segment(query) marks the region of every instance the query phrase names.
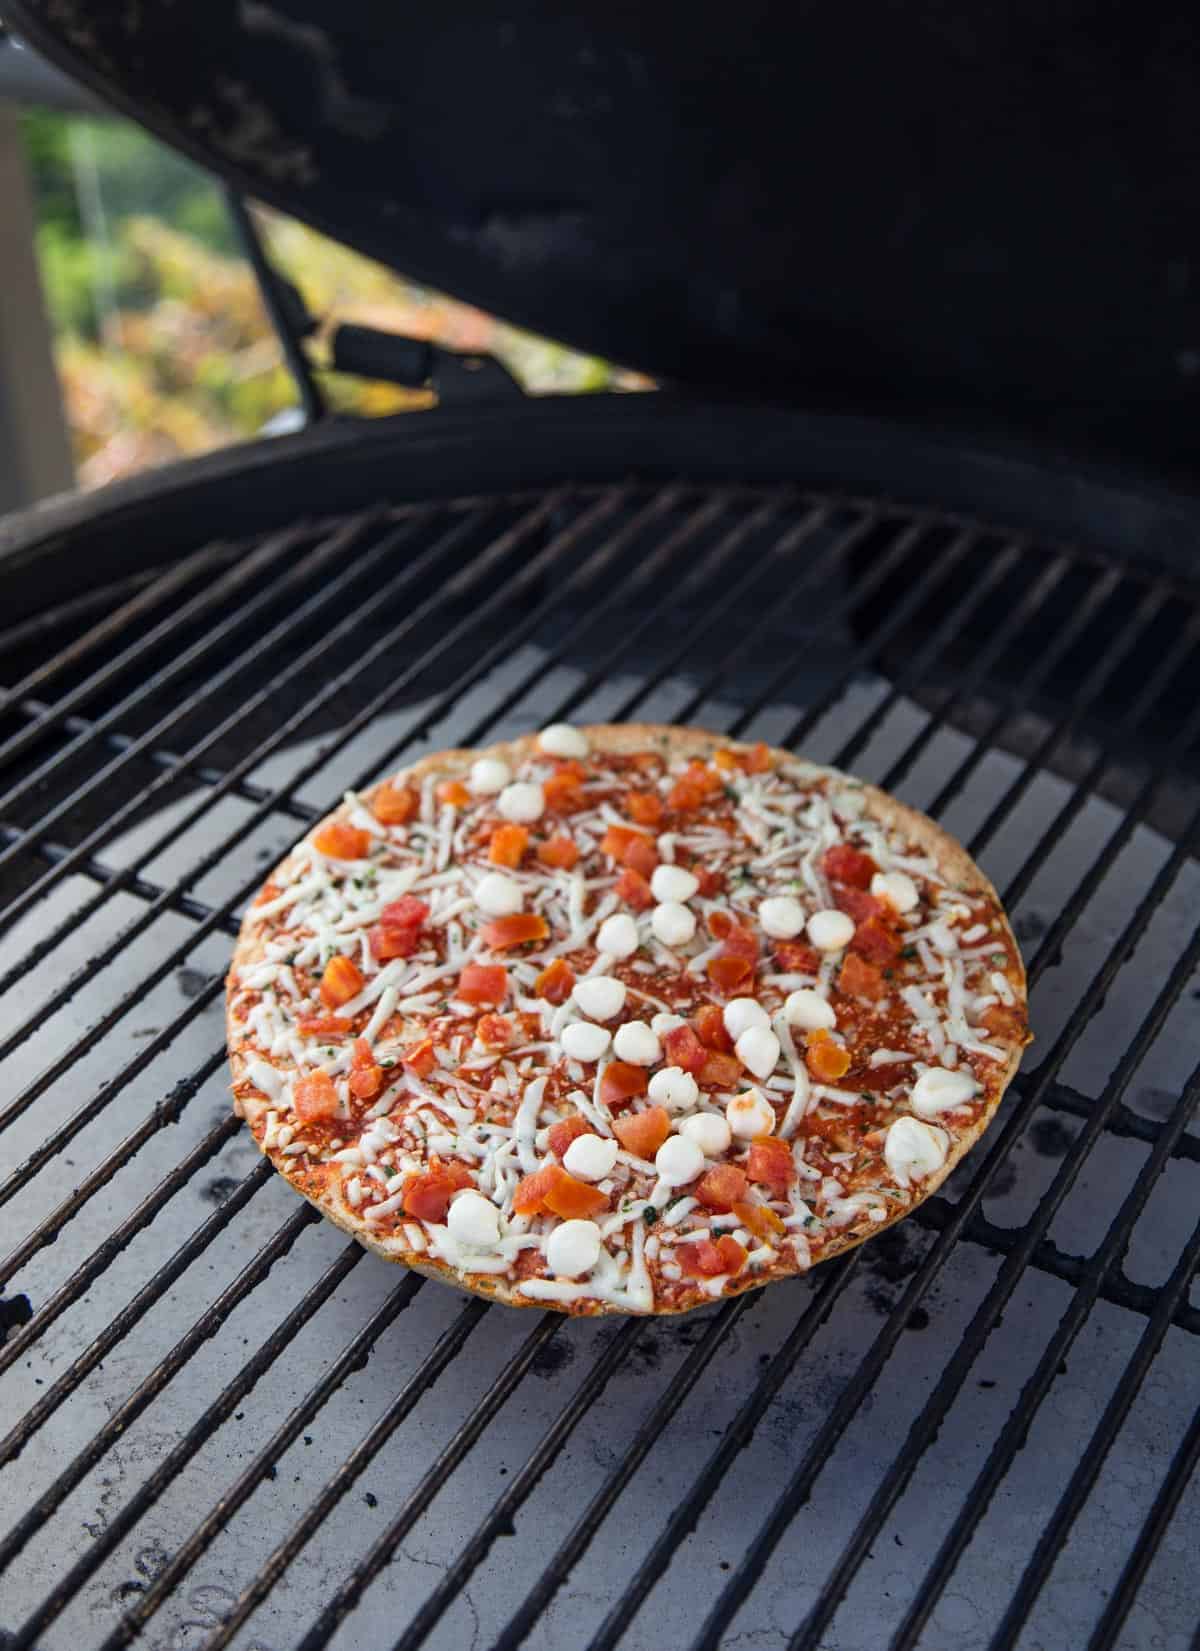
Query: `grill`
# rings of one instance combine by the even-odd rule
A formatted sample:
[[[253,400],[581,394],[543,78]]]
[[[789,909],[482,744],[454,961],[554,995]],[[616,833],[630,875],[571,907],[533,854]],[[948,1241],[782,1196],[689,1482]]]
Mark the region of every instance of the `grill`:
[[[1,1155],[1,1624],[15,1647],[283,1647],[778,1647],[807,1651],[1187,1644],[1200,1611],[1197,1575],[1197,1090],[1200,589],[1166,560],[1118,555],[1100,532],[1074,541],[819,486],[820,465],[786,485],[595,477],[545,488],[492,486],[487,454],[452,461],[476,492],[415,501],[412,466],[365,511],[344,457],[323,467],[321,436],[299,438],[334,514],[259,526],[216,479],[242,538],[205,544],[204,472],[134,520],[46,536],[15,570],[32,594],[0,635]],[[272,860],[341,794],[433,749],[501,738],[559,719],[692,721],[850,767],[942,819],[996,880],[1024,943],[1037,1041],[989,1134],[941,1191],[900,1227],[807,1277],[674,1321],[577,1323],[490,1307],[379,1264],[298,1203],[247,1143],[227,1104],[220,987],[239,912]],[[705,448],[745,476],[732,425],[705,427]]]

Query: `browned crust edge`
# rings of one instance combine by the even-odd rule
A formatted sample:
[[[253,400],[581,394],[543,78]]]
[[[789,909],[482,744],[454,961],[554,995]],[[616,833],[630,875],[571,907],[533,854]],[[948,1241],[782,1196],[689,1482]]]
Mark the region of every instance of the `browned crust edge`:
[[[341,1180],[336,1171],[322,1177],[321,1187],[300,1186],[290,1160],[263,1147],[251,1128],[251,1138],[279,1172],[330,1221],[380,1257],[467,1292],[514,1307],[564,1311],[571,1316],[630,1316],[617,1306],[601,1303],[588,1307],[522,1299],[511,1282],[492,1275],[463,1275],[447,1264],[412,1251],[399,1238],[378,1236],[337,1193]],[[1009,977],[1022,1012],[1027,1012],[1026,978],[1020,951],[995,888],[961,845],[927,816],[853,776],[772,747],[776,759],[824,775],[832,775],[860,789],[868,801],[868,814],[886,825],[899,827],[934,859],[949,881],[965,892],[984,895],[994,901],[1017,962],[1017,978]],[[717,748],[748,749],[745,744],[706,730],[651,724],[581,725],[594,751],[630,755],[651,746],[665,747],[666,757],[709,757]],[[909,1215],[936,1192],[989,1125],[1022,1059],[1025,1042],[1012,1047],[991,1105],[954,1144],[941,1171],[921,1184],[919,1198],[880,1223],[855,1222],[827,1246],[818,1265],[863,1243]],[[450,778],[461,776],[480,755],[500,756],[515,766],[537,752],[537,734],[477,749],[456,748],[431,754],[359,794],[367,804],[378,789],[393,780],[418,783],[431,773]],[[251,905],[244,916],[226,983],[226,1027],[234,1086],[245,1081],[246,1061],[233,1046],[234,1029],[230,1011],[234,973],[255,960],[263,941]],[[720,1300],[812,1270],[796,1268],[793,1272],[734,1282]],[[250,1125],[269,1110],[271,1102],[258,1092],[233,1104]],[[649,1316],[669,1316],[712,1304],[711,1300],[680,1307],[655,1308]],[[263,882],[286,878],[290,868],[291,850]],[[325,819],[343,818],[350,810],[345,801]]]

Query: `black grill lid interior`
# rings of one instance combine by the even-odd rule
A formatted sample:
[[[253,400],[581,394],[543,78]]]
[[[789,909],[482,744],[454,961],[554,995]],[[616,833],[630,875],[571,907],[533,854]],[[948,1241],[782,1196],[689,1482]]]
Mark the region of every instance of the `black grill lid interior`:
[[[663,0],[654,5],[399,6],[367,0],[214,0],[208,5],[95,6],[88,0],[21,0],[5,8],[15,26],[78,78],[241,186],[422,280],[548,334],[672,380],[907,417],[953,417],[1186,463],[1200,375],[1200,305],[1194,269],[1200,219],[1199,19],[1192,6],[1108,7],[1089,1],[838,6]]]

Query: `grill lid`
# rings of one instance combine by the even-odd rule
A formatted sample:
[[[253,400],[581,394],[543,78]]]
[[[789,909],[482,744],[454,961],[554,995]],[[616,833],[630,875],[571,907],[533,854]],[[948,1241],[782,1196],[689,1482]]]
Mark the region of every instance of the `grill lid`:
[[[558,338],[672,379],[889,413],[986,417],[1028,431],[1053,430],[1161,457],[1190,449],[1186,417],[1200,386],[1200,303],[1194,271],[1200,138],[1194,103],[1200,24],[1191,7],[1101,13],[1091,4],[881,8],[661,3],[650,7],[407,7],[348,0],[333,13],[315,0],[225,0],[202,7],[94,7],[85,0],[19,0],[7,8],[13,24],[75,76],[238,185],[418,278]]]

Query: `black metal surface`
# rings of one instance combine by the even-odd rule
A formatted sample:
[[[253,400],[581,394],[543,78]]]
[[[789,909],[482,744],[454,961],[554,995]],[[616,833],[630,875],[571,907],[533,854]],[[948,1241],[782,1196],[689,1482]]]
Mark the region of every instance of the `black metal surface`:
[[[0,1623],[16,1647],[395,1644],[478,1647],[791,1645],[813,1651],[1053,1645],[1068,1609],[1076,1644],[1148,1647],[1200,1611],[1191,1551],[1196,1525],[1196,1098],[1200,805],[1162,812],[1161,795],[1191,798],[1200,765],[1200,591],[1167,573],[971,522],[794,488],[676,484],[571,488],[362,512],[196,553],[131,585],[118,568],[102,601],[74,592],[55,631],[19,624],[0,641],[1,992],[0,1363]],[[996,875],[1026,940],[1038,1044],[990,1133],[947,1186],[898,1232],[802,1279],[674,1324],[583,1325],[506,1312],[391,1272],[317,1220],[248,1149],[223,1097],[221,970],[240,912],[270,858],[339,793],[421,752],[565,715],[680,717],[774,739],[854,768],[943,817]],[[1103,713],[1104,736],[1082,768],[1070,757],[1082,726]],[[1109,1525],[1114,1470],[1135,1516]],[[1103,1522],[1102,1575],[1078,1544]],[[1012,1509],[1019,1523],[995,1559],[996,1523]],[[1064,590],[1071,612],[1042,633]]]

